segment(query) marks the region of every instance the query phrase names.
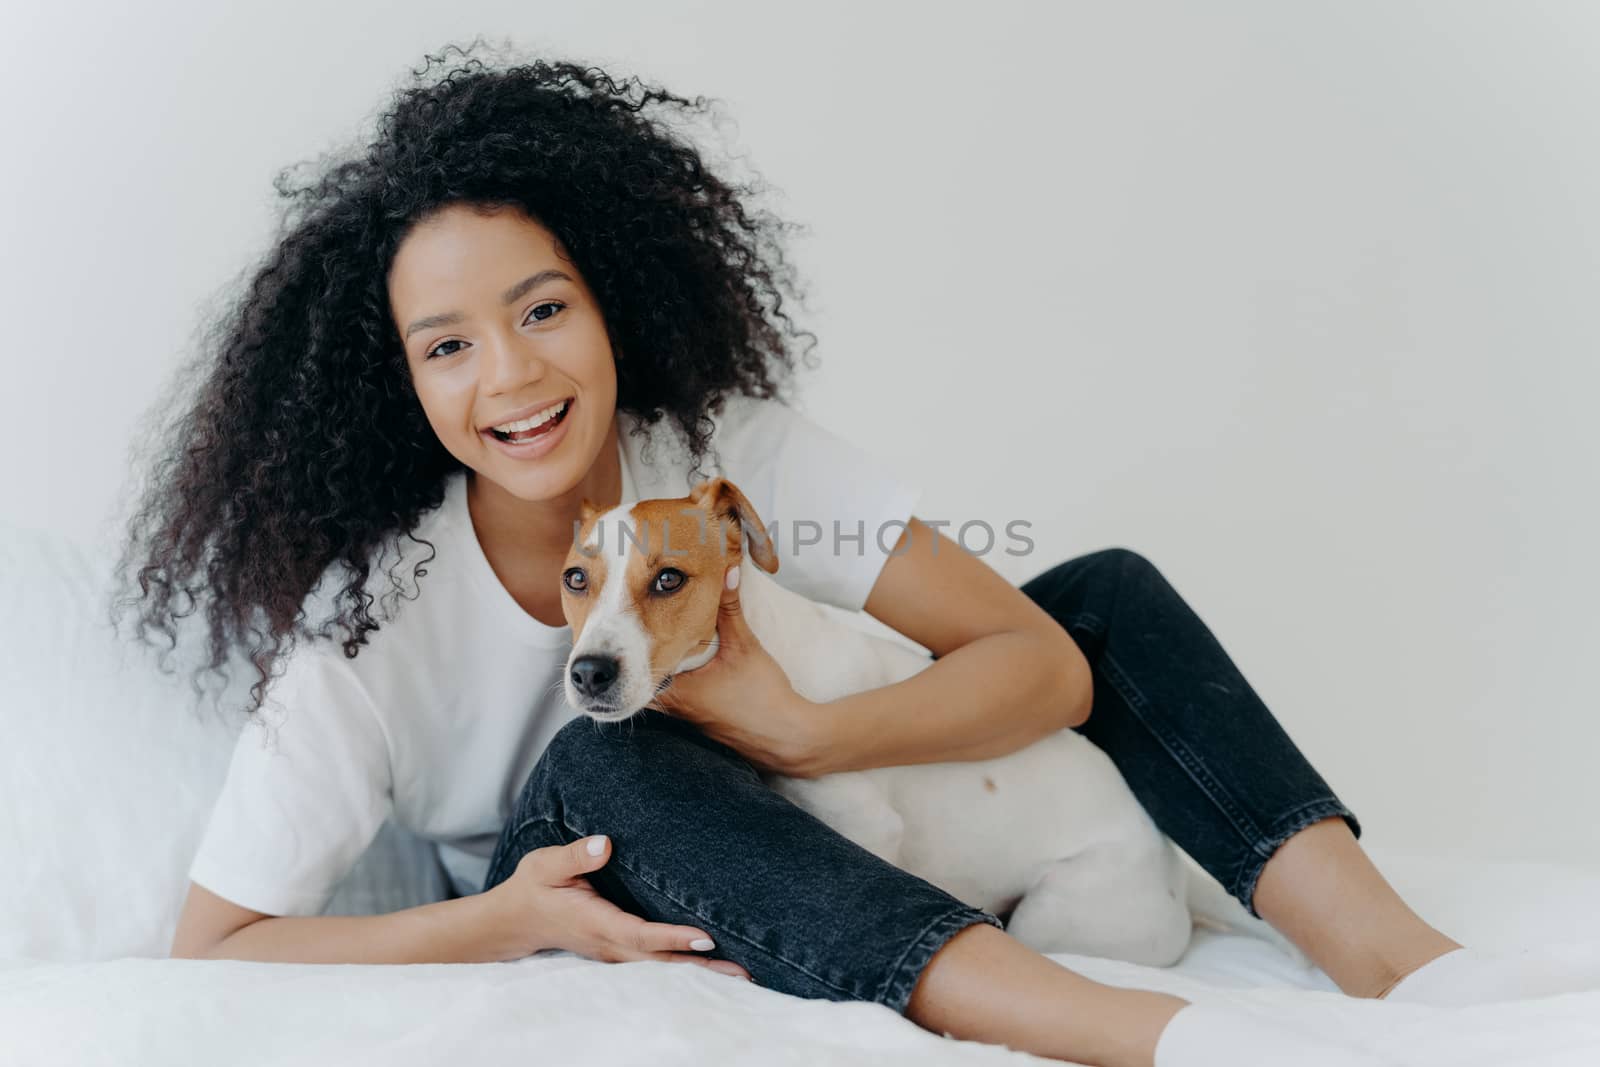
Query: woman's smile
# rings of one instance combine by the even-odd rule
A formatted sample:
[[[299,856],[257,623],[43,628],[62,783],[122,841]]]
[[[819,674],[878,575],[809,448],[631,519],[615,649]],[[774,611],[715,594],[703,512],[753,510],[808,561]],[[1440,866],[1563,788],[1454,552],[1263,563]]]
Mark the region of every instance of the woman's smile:
[[[516,431],[509,437],[493,427],[480,431],[481,436],[490,442],[494,448],[513,458],[528,459],[544,455],[554,449],[564,437],[568,418],[577,400],[573,397],[568,397],[555,415],[533,429]]]

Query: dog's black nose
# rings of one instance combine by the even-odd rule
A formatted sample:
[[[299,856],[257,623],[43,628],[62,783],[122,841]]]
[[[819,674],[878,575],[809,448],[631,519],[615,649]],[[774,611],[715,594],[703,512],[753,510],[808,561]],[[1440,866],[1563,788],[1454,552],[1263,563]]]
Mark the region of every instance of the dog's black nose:
[[[616,658],[608,656],[588,655],[576,659],[571,669],[571,681],[581,695],[591,698],[600,696],[608,690],[616,680],[619,670],[619,664]]]

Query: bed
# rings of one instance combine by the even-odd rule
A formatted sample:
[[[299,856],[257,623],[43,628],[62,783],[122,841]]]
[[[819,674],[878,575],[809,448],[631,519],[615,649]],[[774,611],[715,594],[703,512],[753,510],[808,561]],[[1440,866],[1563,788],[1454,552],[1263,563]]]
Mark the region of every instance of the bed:
[[[934,1036],[879,1005],[802,1000],[696,967],[652,962],[605,964],[554,951],[510,963],[392,966],[274,964],[166,959],[190,859],[224,772],[238,722],[204,708],[183,677],[163,676],[102,621],[111,548],[13,526],[0,531],[0,699],[7,733],[0,757],[0,847],[8,876],[0,881],[0,1063],[33,1065],[495,1062],[528,1055],[549,1063],[967,1064],[1052,1062],[1002,1048]],[[1069,954],[1053,958],[1098,980],[1237,1006],[1384,1051],[1402,1063],[1443,1066],[1600,1065],[1600,990],[1456,1009],[1349,999],[1291,947],[1248,930],[1201,928],[1181,963],[1165,970]],[[1528,862],[1487,862],[1387,847],[1371,827],[1363,840],[1383,871],[1422,915],[1459,939],[1494,949],[1553,942],[1600,955],[1600,868]],[[328,905],[330,914],[371,914],[447,897],[447,884],[429,843],[387,824]]]

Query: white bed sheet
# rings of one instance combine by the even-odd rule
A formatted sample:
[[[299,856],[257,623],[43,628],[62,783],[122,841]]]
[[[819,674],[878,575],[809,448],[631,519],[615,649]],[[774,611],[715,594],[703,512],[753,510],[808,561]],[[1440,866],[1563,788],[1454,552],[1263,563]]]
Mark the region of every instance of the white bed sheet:
[[[502,964],[382,966],[273,964],[133,958],[87,963],[10,962],[0,972],[0,1064],[67,1065],[366,1063],[393,1065],[460,1063],[622,1064],[981,1064],[1054,1062],[995,1047],[934,1036],[879,1005],[802,1000],[695,967],[662,963],[603,964],[559,952]],[[1401,1005],[1344,997],[1323,974],[1262,939],[1197,929],[1194,945],[1177,967],[1158,969],[1069,954],[1053,958],[1098,980],[1231,1005],[1370,1046],[1418,1067],[1593,1067],[1600,1062],[1600,990],[1465,1008]],[[1600,868],[1532,863],[1479,863],[1395,852],[1368,845],[1381,868],[1425,919],[1465,941],[1493,948],[1561,941],[1600,955]]]

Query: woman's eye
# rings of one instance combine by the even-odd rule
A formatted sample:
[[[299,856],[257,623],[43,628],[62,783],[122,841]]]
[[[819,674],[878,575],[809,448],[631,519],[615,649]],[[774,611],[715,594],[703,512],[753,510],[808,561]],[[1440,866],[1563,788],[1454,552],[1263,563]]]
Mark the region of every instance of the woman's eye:
[[[665,569],[657,576],[655,588],[656,592],[673,592],[682,585],[686,576],[681,572],[674,569]]]
[[[535,319],[540,322],[547,321],[567,305],[556,301],[546,301],[530,309],[530,316],[542,308],[549,307],[553,307],[558,310],[551,315]]]
[[[558,301],[545,301],[530,309],[530,320],[536,322],[545,322],[556,316],[560,311],[565,309],[567,305]],[[459,349],[448,352],[442,351],[446,345],[461,344],[460,340],[450,339],[437,344],[425,354],[424,359],[429,360],[436,358],[441,358],[456,354]],[[539,309],[549,307],[557,309],[550,316],[535,316]]]
[[[573,568],[563,573],[563,584],[571,592],[579,593],[586,591],[586,575],[584,571],[578,568]]]
[[[442,351],[445,345],[458,344],[462,342],[452,339],[441,343],[435,347],[426,354],[425,359],[431,359],[447,355],[451,355],[455,352],[446,353]]]

